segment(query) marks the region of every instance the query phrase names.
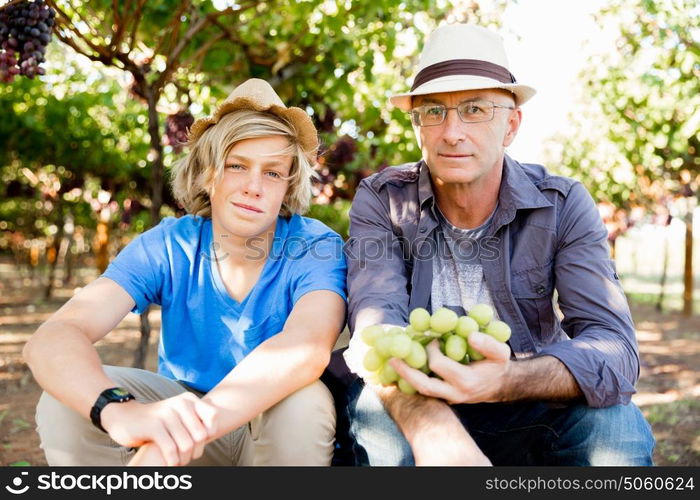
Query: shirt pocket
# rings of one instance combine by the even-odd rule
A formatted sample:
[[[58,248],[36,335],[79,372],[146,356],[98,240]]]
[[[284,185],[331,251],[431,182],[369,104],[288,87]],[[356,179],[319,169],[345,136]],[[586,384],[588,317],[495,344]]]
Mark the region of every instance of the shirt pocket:
[[[282,331],[286,318],[278,314],[274,314],[258,320],[247,328],[241,331],[241,338],[244,355],[248,354],[266,340],[271,337]]]
[[[552,295],[554,284],[553,263],[519,271],[512,272],[511,281],[512,293],[517,298],[536,299]]]
[[[552,264],[513,272],[511,276],[511,291],[530,331],[533,340],[538,352],[543,346],[551,343],[559,330],[558,321],[553,305],[554,276]]]

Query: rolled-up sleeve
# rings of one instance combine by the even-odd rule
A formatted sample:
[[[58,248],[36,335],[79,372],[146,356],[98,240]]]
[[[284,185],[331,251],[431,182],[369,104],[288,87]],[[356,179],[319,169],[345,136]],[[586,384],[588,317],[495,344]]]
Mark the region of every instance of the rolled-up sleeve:
[[[361,374],[362,370],[358,362],[364,350],[362,344],[354,333],[369,325],[378,324],[388,324],[403,325],[407,324],[409,296],[407,286],[408,277],[403,257],[402,244],[393,232],[389,215],[388,196],[384,193],[376,193],[366,178],[358,188],[349,214],[350,220],[349,239],[344,248],[348,267],[347,285],[348,289],[348,323],[351,334],[350,348],[345,356],[348,366],[355,372]]]
[[[555,283],[559,296],[559,306],[563,315],[562,327],[571,339],[546,346],[539,354],[557,357],[573,375],[591,407],[605,407],[629,402],[639,375],[639,358],[635,330],[628,304],[610,255],[607,233],[591,196],[581,184],[575,183],[569,192],[559,213],[558,228],[559,239],[555,262]]]
[[[388,200],[383,200],[364,179],[358,189],[350,211],[350,236],[345,248],[348,270],[349,322],[350,331],[354,333],[358,328],[377,323],[405,324],[407,320],[409,297],[407,286],[408,279],[401,243],[393,232],[389,214]]]

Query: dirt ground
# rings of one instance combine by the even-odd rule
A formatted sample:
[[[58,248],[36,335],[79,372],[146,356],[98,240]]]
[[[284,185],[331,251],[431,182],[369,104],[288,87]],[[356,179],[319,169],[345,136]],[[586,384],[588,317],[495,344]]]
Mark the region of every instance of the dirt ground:
[[[687,318],[675,313],[658,314],[652,306],[641,304],[632,304],[642,359],[642,371],[637,393],[632,399],[640,407],[652,426],[657,442],[654,459],[657,465],[700,465],[700,316]],[[32,279],[25,271],[20,272],[7,262],[0,260],[0,465],[46,465],[34,427],[34,408],[41,392],[21,356],[22,346],[41,323],[73,294],[75,287],[55,289],[53,298],[48,301],[41,299],[43,291],[37,278]],[[98,343],[97,347],[104,364],[131,365],[139,338],[138,316],[129,314],[114,332]],[[155,369],[157,335],[152,335],[147,364],[147,369]],[[94,278],[94,271],[83,270],[77,277],[78,283],[84,283]],[[160,325],[159,311],[151,311],[151,323],[156,333]]]

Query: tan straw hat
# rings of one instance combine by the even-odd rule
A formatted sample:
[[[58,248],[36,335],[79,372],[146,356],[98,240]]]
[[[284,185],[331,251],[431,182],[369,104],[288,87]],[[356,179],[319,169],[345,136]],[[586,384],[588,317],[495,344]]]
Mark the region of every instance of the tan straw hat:
[[[316,128],[308,114],[303,110],[297,107],[286,107],[275,91],[265,80],[253,78],[247,80],[234,89],[231,93],[219,106],[211,117],[198,119],[193,124],[189,133],[189,143],[193,144],[209,127],[214,125],[226,114],[236,110],[245,109],[269,112],[285,120],[295,129],[299,143],[304,151],[313,157],[318,147],[318,140]]]
[[[419,66],[410,92],[391,96],[390,103],[405,111],[410,110],[412,96],[455,91],[501,88],[512,92],[515,96],[517,105],[521,105],[532,97],[536,92],[534,88],[517,83],[514,76],[510,73],[502,36],[481,26],[462,24],[452,24],[439,27],[429,35],[420,57]]]

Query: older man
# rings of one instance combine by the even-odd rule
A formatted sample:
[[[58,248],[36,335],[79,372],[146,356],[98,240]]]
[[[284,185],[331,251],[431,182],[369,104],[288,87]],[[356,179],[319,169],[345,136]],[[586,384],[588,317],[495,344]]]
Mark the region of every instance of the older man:
[[[639,359],[632,317],[607,247],[607,235],[590,194],[578,181],[549,174],[543,166],[517,163],[504,152],[516,137],[522,118],[521,107],[536,91],[517,82],[510,72],[501,36],[482,27],[456,24],[443,26],[428,36],[411,92],[391,97],[392,104],[409,113],[422,154],[421,162],[388,168],[362,181],[351,209],[350,241],[347,247],[350,332],[356,333],[374,323],[405,325],[411,309],[448,307],[462,314],[478,303],[492,303],[498,317],[513,328],[508,345],[481,334],[470,336],[470,345],[486,358],[465,366],[442,355],[436,342],[428,346],[430,369],[441,377],[429,377],[397,359],[390,361],[398,373],[421,393],[413,396],[357,380],[349,387],[347,411],[355,461],[360,464],[627,465],[651,465],[654,441],[648,424],[630,398],[639,374]],[[344,357],[352,371],[362,376],[360,336],[355,334]],[[554,308],[555,290],[563,321]]]

